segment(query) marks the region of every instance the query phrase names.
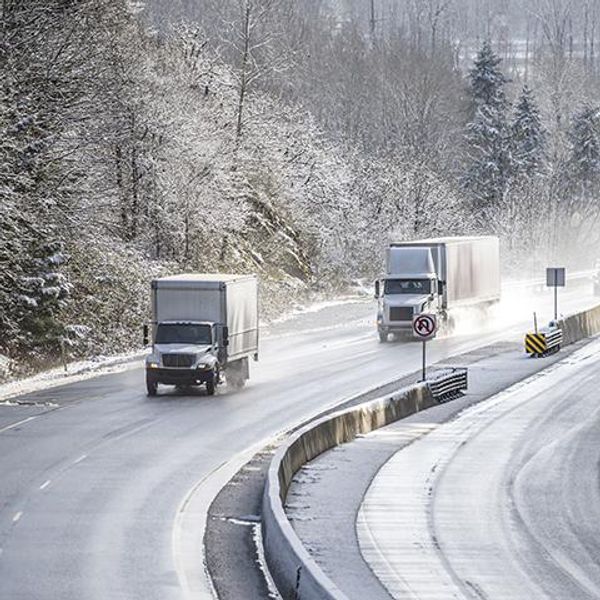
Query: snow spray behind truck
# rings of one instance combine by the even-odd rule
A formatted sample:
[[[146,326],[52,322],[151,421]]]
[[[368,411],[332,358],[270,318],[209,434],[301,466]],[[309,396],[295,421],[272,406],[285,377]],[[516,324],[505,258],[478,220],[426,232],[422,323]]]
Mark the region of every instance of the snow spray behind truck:
[[[375,284],[378,303],[377,328],[380,341],[386,342],[390,333],[396,334],[411,333],[413,316],[423,313],[435,313],[447,330],[452,328],[452,310],[461,307],[484,307],[500,300],[500,255],[498,238],[490,236],[476,237],[455,237],[392,243],[387,250],[386,273]]]
[[[241,388],[249,377],[249,359],[258,360],[258,289],[256,277],[252,275],[187,274],[155,279],[151,284],[152,302],[152,351],[146,360],[146,382],[148,395],[156,395],[158,384],[182,386],[205,385],[209,395],[213,395],[225,376],[228,385]],[[148,343],[148,331],[146,326],[144,342]]]

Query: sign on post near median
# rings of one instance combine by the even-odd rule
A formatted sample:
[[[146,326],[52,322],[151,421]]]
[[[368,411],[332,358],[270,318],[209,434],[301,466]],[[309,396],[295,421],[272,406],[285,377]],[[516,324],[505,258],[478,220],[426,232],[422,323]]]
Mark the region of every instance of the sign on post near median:
[[[413,333],[416,338],[421,340],[423,349],[422,356],[422,381],[426,382],[426,368],[427,364],[426,357],[426,351],[427,341],[435,338],[438,326],[436,314],[422,314],[417,316],[413,317]]]
[[[566,272],[565,268],[546,268],[547,278],[547,287],[551,287],[554,288],[554,320],[558,320],[558,287],[566,287]]]
[[[547,287],[566,287],[566,268],[547,268]]]
[[[413,332],[415,337],[423,341],[426,341],[434,338],[437,332],[437,316],[433,314],[421,314],[413,318]]]

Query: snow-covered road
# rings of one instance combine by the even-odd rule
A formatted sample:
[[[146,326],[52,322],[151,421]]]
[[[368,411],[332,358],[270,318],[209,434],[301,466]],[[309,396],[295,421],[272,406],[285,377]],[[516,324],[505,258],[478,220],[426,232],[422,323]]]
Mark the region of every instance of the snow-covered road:
[[[427,599],[472,598],[476,599],[553,598],[591,599],[600,597],[600,405],[600,341],[596,341],[539,375],[469,409],[454,420],[437,427],[398,452],[380,471],[369,489],[359,514],[357,530],[363,556],[394,598]]]

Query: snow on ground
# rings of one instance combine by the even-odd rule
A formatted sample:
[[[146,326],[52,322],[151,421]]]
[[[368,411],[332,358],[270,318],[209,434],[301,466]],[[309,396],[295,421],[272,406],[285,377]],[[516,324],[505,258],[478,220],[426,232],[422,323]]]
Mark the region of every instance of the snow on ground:
[[[547,367],[554,371],[558,362],[570,364],[597,352],[599,341],[589,346],[582,342],[560,353],[543,359],[533,360],[524,355],[520,345],[501,343],[486,349],[480,349],[444,362],[439,366],[465,366],[469,368],[469,391],[464,397],[416,414],[324,453],[298,471],[290,488],[286,503],[286,511],[294,529],[309,552],[319,565],[350,598],[368,598],[372,600],[389,600],[391,597],[364,560],[357,539],[357,515],[365,494],[379,469],[402,448],[413,443],[484,399],[499,393],[515,382],[522,381],[517,387],[544,377],[537,372]]]
[[[9,400],[21,395],[68,384],[106,374],[121,372],[141,366],[141,360],[148,351],[141,351],[137,350],[122,354],[109,357],[101,356],[86,360],[68,363],[66,369],[62,367],[54,368],[29,377],[8,382],[0,385],[0,406],[14,406],[19,402]]]
[[[291,310],[276,318],[264,323],[265,326],[282,324],[299,316],[316,313],[328,308],[361,302],[372,299],[373,294],[372,283],[360,280],[355,282],[347,293],[330,300],[321,299],[306,303],[296,303]]]
[[[0,405],[11,406],[19,403],[8,400],[18,396],[95,377],[106,374],[120,372],[141,366],[141,360],[150,350],[132,350],[129,352],[109,357],[100,356],[85,360],[68,363],[66,370],[62,366],[45,371],[29,377],[0,383]],[[364,283],[358,281],[348,294],[328,301],[321,300],[316,302],[298,306],[283,316],[269,323],[261,324],[265,329],[264,334],[268,335],[269,328],[280,329],[282,324],[291,324],[305,316],[325,312],[329,309],[344,305],[365,303],[366,288]],[[0,381],[3,373],[3,358],[0,354]],[[329,325],[330,319],[326,318]]]

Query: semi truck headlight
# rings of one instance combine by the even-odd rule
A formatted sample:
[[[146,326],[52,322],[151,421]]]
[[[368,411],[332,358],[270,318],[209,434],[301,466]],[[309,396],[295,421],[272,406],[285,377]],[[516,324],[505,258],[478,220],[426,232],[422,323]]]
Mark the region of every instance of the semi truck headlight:
[[[159,367],[158,363],[154,361],[147,363],[147,368],[151,369],[155,369]]]
[[[210,365],[206,363],[200,363],[197,365],[197,369],[204,370],[210,368]]]

